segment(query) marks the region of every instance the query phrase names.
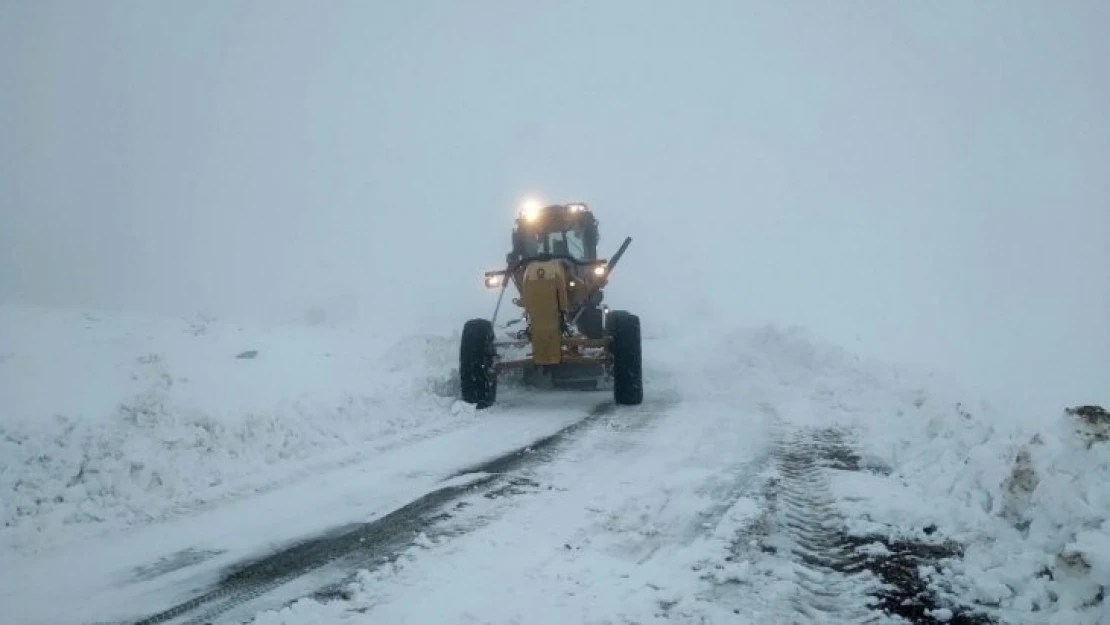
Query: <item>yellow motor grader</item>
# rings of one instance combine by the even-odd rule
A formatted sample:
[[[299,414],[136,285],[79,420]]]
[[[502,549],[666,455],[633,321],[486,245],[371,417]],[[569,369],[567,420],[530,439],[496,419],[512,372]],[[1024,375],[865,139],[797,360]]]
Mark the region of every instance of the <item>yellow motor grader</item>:
[[[602,304],[604,287],[632,239],[627,237],[611,259],[597,258],[598,221],[585,203],[543,205],[537,202],[526,202],[517,218],[512,234],[512,249],[506,257],[506,269],[485,272],[485,286],[501,290],[492,319],[471,319],[465,323],[461,338],[459,371],[462,400],[484,409],[495,403],[499,375],[509,369],[523,369],[525,382],[543,381],[560,388],[596,388],[600,380],[611,380],[616,404],[639,405],[643,397],[640,319],[627,311],[611,311]],[[506,336],[496,337],[496,321],[506,289],[512,283],[518,295],[512,301],[522,312],[521,317],[505,324]],[[509,329],[523,323],[519,330]]]

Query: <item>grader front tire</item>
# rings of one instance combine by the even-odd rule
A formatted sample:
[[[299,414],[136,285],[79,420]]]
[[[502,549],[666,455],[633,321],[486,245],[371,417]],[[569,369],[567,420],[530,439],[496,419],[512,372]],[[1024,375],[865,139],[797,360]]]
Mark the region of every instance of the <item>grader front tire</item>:
[[[461,339],[459,371],[462,401],[475,405],[479,410],[492,406],[496,399],[497,389],[497,378],[494,366],[496,352],[494,346],[494,329],[492,323],[485,319],[472,319],[464,325]]]
[[[608,330],[612,339],[611,350],[613,359],[614,399],[618,405],[637,405],[642,403],[643,397],[641,337],[640,318],[625,311],[613,311],[608,316]]]

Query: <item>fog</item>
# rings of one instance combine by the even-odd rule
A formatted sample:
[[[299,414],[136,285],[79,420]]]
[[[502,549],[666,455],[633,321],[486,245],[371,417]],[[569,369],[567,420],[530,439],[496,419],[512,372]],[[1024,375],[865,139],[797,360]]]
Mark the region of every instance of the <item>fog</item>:
[[[987,396],[1039,411],[1110,398],[1110,4],[1095,1],[668,3],[598,2],[46,2],[0,2],[0,302],[215,315],[267,321],[299,320],[316,307],[332,320],[455,331],[466,318],[490,314],[495,296],[482,288],[481,272],[502,265],[517,204],[526,196],[591,203],[601,222],[602,248],[609,254],[627,234],[635,239],[606,294],[609,305],[640,312],[647,332],[762,324],[798,325],[856,352],[948,371]]]

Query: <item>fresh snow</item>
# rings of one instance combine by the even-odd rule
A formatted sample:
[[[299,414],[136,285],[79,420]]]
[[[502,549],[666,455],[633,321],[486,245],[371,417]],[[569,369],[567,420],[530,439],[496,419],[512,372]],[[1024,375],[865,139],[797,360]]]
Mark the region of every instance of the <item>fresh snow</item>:
[[[316,327],[243,327],[219,320],[155,318],[119,313],[77,312],[1,307],[0,316],[0,473],[2,536],[9,545],[28,551],[84,537],[87,533],[172,518],[236,496],[276,488],[300,477],[356,461],[384,445],[401,444],[470,417],[448,410],[453,402],[450,337],[412,335],[400,340],[384,332]],[[254,358],[236,357],[254,351]]]
[[[793,329],[724,327],[654,333],[645,341],[646,399],[643,406],[617,408],[571,438],[550,460],[527,466],[516,494],[474,498],[457,519],[458,535],[417,534],[403,556],[391,564],[357,573],[348,599],[267,604],[238,615],[257,624],[454,622],[711,623],[835,622],[854,619],[871,581],[816,574],[788,555],[798,538],[783,529],[791,500],[771,505],[767,495],[786,479],[783,446],[812,430],[836,429],[858,457],[859,470],[823,468],[813,474],[799,500],[829,501],[830,524],[853,536],[961,543],[965,553],[921,572],[942,603],[931,617],[943,623],[973,605],[1005,623],[1092,624],[1110,621],[1102,593],[1110,578],[1110,456],[1105,427],[1065,414],[1024,415],[972,400],[951,382],[860,358]],[[608,395],[507,391],[498,407],[480,412],[455,400],[455,335],[309,326],[241,327],[223,320],[156,319],[129,314],[5,308],[0,309],[0,480],[5,546],[0,573],[0,600],[20,623],[61,623],[142,616],[179,602],[231,564],[336,526],[377,518],[436,488],[479,481],[486,475],[452,473],[555,432],[581,417]],[[127,575],[174,554],[194,554],[199,562],[153,579],[129,579]],[[877,538],[864,549],[879,556],[887,549]]]

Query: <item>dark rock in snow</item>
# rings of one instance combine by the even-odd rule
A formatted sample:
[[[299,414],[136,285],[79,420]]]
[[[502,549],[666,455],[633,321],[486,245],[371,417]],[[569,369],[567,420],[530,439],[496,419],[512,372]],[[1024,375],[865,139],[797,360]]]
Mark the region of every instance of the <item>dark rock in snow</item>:
[[[1100,406],[1094,405],[1086,405],[1065,409],[1068,414],[1079,417],[1089,424],[1094,425],[1099,424],[1110,425],[1110,412]]]
[[[251,359],[255,358],[259,353],[255,350],[249,350],[240,353],[235,357],[238,359]]]
[[[1094,405],[1084,405],[1066,409],[1068,415],[1077,417],[1081,422],[1077,432],[1084,439],[1088,448],[1095,444],[1110,441],[1110,412],[1100,406]]]

